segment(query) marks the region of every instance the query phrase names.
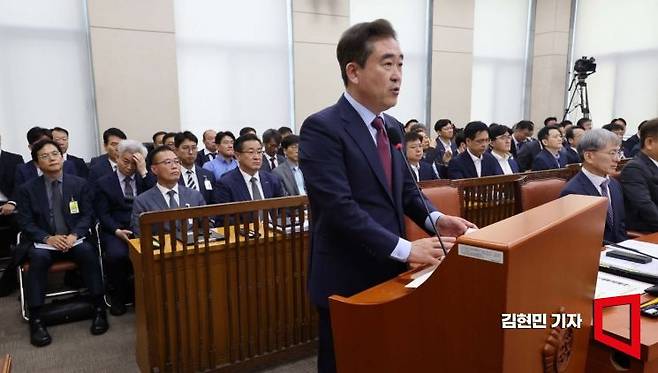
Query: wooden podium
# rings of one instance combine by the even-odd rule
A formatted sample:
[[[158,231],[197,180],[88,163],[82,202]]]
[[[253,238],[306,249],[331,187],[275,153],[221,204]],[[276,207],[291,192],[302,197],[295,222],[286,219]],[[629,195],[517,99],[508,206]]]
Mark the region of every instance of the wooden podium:
[[[584,372],[592,322],[592,307],[607,206],[605,198],[570,195],[488,226],[469,235],[460,237],[456,245],[428,280],[416,290],[404,287],[411,279],[408,273],[348,298],[333,296],[329,299],[337,364],[339,372],[500,372],[513,373],[552,372]],[[502,329],[502,314],[521,314],[547,314],[546,328]],[[568,314],[580,314],[583,320],[580,328],[551,327],[552,315],[562,312]]]

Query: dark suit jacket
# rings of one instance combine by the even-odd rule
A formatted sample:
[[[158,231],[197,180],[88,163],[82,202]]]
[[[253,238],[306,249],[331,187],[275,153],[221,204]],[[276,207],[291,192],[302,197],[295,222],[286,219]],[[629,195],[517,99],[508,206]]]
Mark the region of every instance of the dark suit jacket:
[[[133,202],[133,207],[131,217],[131,231],[137,236],[140,234],[139,219],[140,214],[145,212],[166,210],[169,209],[168,202],[161,193],[157,186],[153,187],[142,193],[135,198]],[[202,206],[206,204],[203,197],[198,191],[179,185],[178,187],[179,207],[184,208],[187,204],[191,207]],[[169,224],[164,223],[165,230],[169,230]],[[152,231],[156,234],[156,228]]]
[[[23,157],[20,155],[2,150],[0,154],[0,191],[10,200],[14,200],[14,193],[16,185],[15,183],[16,171],[18,167],[24,163]]]
[[[224,174],[217,183],[216,194],[216,199],[217,203],[224,203],[242,201],[251,201],[252,199],[239,167]],[[259,173],[260,182],[263,190],[263,198],[270,198],[283,197],[284,193],[282,188],[280,179],[271,173],[260,170]]]
[[[435,174],[431,164],[427,162],[421,160],[419,163],[419,181],[433,180],[438,179],[438,176]]]
[[[276,167],[272,173],[276,176],[281,180],[282,187],[285,195],[293,196],[300,195],[300,192],[293,174],[292,167],[287,159],[285,162]]]
[[[195,168],[196,180],[198,187],[199,185],[199,190],[205,200],[206,204],[212,204],[217,203],[215,200],[215,194],[214,190],[216,183],[216,181],[213,173],[200,167],[197,164]],[[179,180],[179,185],[185,185],[187,176],[185,173],[186,171],[181,165],[181,177]],[[207,183],[209,183],[210,188],[207,188]]]
[[[312,303],[328,308],[328,297],[334,294],[349,296],[395,276],[406,269],[406,265],[389,257],[405,232],[404,219],[405,214],[422,227],[427,216],[414,182],[400,153],[391,147],[392,167],[392,190],[388,185],[375,145],[365,123],[343,95],[338,103],[308,117],[301,126],[300,141],[300,163],[305,179],[311,210],[311,248],[309,288]],[[388,131],[396,131],[402,139],[401,124],[393,117],[383,114]]]
[[[543,148],[537,155],[533,161],[532,166],[532,170],[535,171],[562,168],[566,166],[566,159],[563,154],[559,154],[559,159],[557,159],[547,150]]]
[[[520,169],[518,163],[514,158],[513,156],[508,159],[508,163],[513,173],[519,173],[520,171]],[[492,153],[492,149],[490,147],[486,152],[493,155]],[[502,171],[502,167],[501,165],[501,169]],[[496,161],[498,162],[497,158]],[[499,164],[500,166],[500,161]]]
[[[15,186],[16,188],[29,181],[38,177],[39,177],[36,164],[32,161],[29,161],[19,166],[16,168],[15,181]],[[78,176],[75,168],[75,164],[71,162],[64,162],[63,167],[63,173]]]
[[[518,150],[515,142],[513,138],[511,142],[510,152],[514,158],[517,158],[519,152],[519,148]],[[536,141],[536,139],[530,137],[524,142],[521,148],[522,149],[527,145],[531,143],[532,142]]]
[[[211,161],[213,159],[206,155],[204,153],[204,149],[202,149],[197,152],[197,156],[195,162],[195,163],[198,168],[202,168],[205,162]]]
[[[563,148],[560,152],[560,156],[564,158],[567,165],[572,164],[581,163],[580,154],[579,156],[578,152],[568,146]]]
[[[443,156],[446,150],[444,145],[438,138],[436,141],[436,147],[430,150],[424,160],[428,162],[433,162],[437,163],[437,167],[443,164]],[[450,147],[452,151],[453,156],[457,156],[457,147],[454,141],[451,140]]]
[[[271,172],[272,171],[271,166],[265,154],[263,154],[262,163],[260,170],[261,171]],[[286,159],[282,156],[278,154],[276,156],[277,162],[277,166],[282,164],[284,163]]]
[[[17,194],[18,212],[18,222],[23,234],[22,238],[34,242],[42,242],[47,235],[54,235],[55,230],[50,223],[50,210],[44,178],[41,176],[30,180],[18,188]],[[74,175],[64,173],[62,181],[62,194],[64,205],[64,216],[71,233],[76,234],[79,238],[88,236],[93,223],[93,209],[90,190],[87,181]],[[73,215],[69,209],[69,205],[72,200],[77,201],[79,213]]]
[[[542,149],[541,143],[538,141],[532,141],[524,143],[526,144],[518,151],[511,151],[516,160],[519,166],[521,172],[527,171],[532,168],[533,160]],[[512,149],[514,149],[514,143],[512,140]]]
[[[620,242],[627,239],[625,223],[625,218],[623,194],[621,186],[617,180],[610,178],[609,189],[613,215],[613,226],[610,226],[606,220],[603,240],[614,242]],[[583,172],[579,172],[566,184],[560,194],[560,196],[575,194],[593,196],[602,196],[596,188]]]
[[[95,211],[100,223],[101,229],[105,232],[113,235],[116,229],[130,229],[133,202],[125,199],[121,185],[117,173],[112,173],[104,176],[99,179],[96,187]],[[144,179],[135,174],[135,180],[136,190],[135,192],[136,196],[142,193],[150,187]]]
[[[633,149],[638,145],[639,145],[639,138],[638,134],[635,134],[623,142],[622,146],[625,158],[629,158],[634,157],[636,154]]]
[[[104,161],[103,160],[107,162],[108,158],[108,156],[107,154],[103,154],[96,157],[93,157],[90,161],[90,165],[89,163],[90,168],[94,167],[95,164],[100,161]]]
[[[87,178],[89,173],[89,169],[87,165],[83,159],[72,155],[71,154],[67,154],[67,159],[64,163],[71,163],[74,165],[75,175],[86,179]]]
[[[636,157],[627,163],[621,172],[620,180],[622,185],[626,210],[627,222],[628,229],[644,232],[658,232],[658,169],[648,156],[642,152],[639,152]]]
[[[478,178],[478,175],[475,166],[468,151],[464,151],[464,152],[451,159],[448,166],[448,178],[453,179]],[[482,155],[481,172],[481,177],[485,176],[502,175],[503,171],[498,162],[491,154],[485,151]]]
[[[109,162],[107,154],[104,154],[100,156],[93,159],[90,164],[90,169],[88,179],[93,184],[102,176],[114,173],[112,167]]]

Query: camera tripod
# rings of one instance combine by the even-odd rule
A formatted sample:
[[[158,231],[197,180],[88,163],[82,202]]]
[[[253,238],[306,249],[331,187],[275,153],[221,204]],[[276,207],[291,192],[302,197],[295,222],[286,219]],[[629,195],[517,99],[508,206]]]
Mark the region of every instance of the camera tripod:
[[[572,93],[567,106],[565,109],[564,114],[562,120],[564,121],[569,113],[576,109],[579,105],[580,106],[583,117],[590,119],[590,114],[588,98],[587,84],[585,80],[592,73],[579,73],[574,75],[574,76],[569,87],[568,92],[572,90],[574,84],[577,80],[576,86]],[[577,91],[579,94],[580,103],[572,107]]]

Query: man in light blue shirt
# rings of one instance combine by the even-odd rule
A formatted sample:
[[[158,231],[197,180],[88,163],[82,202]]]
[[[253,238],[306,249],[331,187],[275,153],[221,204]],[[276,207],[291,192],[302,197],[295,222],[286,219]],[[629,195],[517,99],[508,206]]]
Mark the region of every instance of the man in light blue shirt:
[[[224,132],[218,132],[215,138],[215,142],[217,145],[217,156],[211,161],[206,162],[203,166],[203,169],[213,172],[215,179],[219,180],[223,174],[234,169],[238,166],[237,162],[234,157],[234,147],[235,137],[229,130]]]

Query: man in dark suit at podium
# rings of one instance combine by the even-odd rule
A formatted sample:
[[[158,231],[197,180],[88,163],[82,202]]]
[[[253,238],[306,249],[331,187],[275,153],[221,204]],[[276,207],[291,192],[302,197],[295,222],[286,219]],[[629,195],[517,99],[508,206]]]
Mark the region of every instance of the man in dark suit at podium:
[[[445,236],[461,235],[471,224],[460,218],[443,215],[430,206],[431,219],[424,208],[419,193],[400,153],[391,146],[387,133],[395,130],[397,139],[402,139],[401,123],[382,112],[397,104],[401,80],[402,55],[392,26],[385,19],[356,24],[343,33],[337,48],[337,57],[346,91],[335,104],[308,117],[300,129],[300,161],[306,184],[311,210],[311,250],[309,284],[310,297],[319,312],[319,342],[318,371],[331,372],[336,370],[333,346],[328,297],[335,295],[350,296],[394,277],[406,269],[406,263],[438,263],[442,254],[438,238],[427,238],[411,242],[404,239],[404,216],[408,215],[418,224],[429,230],[435,221]],[[405,318],[413,315],[400,315],[402,323]]]
[[[613,133],[603,129],[594,129],[585,133],[580,140],[578,146],[578,152],[583,158],[581,171],[572,178],[565,186],[561,192],[561,196],[575,194],[608,197],[609,203],[603,239],[611,242],[620,242],[627,239],[625,224],[625,219],[623,193],[620,183],[609,175],[615,172],[619,159],[618,150],[621,144],[619,137]]]

